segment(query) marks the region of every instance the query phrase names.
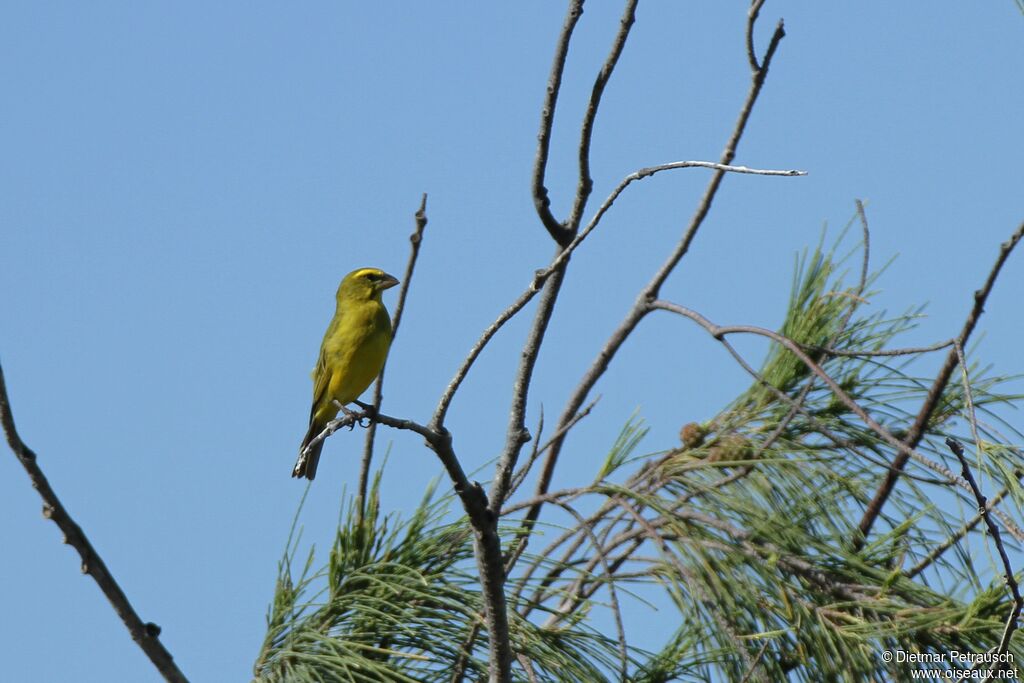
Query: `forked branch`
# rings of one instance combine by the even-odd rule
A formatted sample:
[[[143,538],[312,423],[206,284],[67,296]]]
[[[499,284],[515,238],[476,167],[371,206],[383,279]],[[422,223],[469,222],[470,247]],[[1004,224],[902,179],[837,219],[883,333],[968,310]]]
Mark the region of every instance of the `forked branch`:
[[[557,42],[541,112],[541,120],[532,179],[532,194],[538,216],[554,241],[562,246],[572,238],[568,228],[555,218],[550,208],[550,200],[545,181],[555,114],[564,69],[573,32],[583,12],[584,0],[571,0],[563,26]]]
[[[650,310],[649,303],[657,298],[661,286],[687,252],[709,211],[726,171],[717,168],[684,234],[665,262],[639,294],[633,306],[602,348],[569,399],[559,419],[558,430],[572,420],[597,382],[607,369],[619,349]],[[752,69],[751,84],[732,134],[727,142],[719,163],[726,166],[731,163],[765,80],[772,59],[785,33],[781,20],[777,25],[759,68]],[[548,490],[565,437],[564,432],[552,445],[544,462],[539,476],[535,495],[540,501]],[[522,531],[518,545],[512,555],[517,558],[525,549],[530,530],[538,519],[543,503],[536,503],[527,513],[522,523]],[[756,16],[752,16],[748,24],[748,33],[752,31]]]

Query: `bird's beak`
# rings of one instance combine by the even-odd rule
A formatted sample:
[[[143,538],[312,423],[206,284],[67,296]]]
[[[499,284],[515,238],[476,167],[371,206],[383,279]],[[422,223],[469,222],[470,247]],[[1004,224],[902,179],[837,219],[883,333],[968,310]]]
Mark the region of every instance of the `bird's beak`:
[[[399,284],[399,280],[391,275],[385,273],[383,279],[379,282],[378,286],[381,291],[388,289],[395,286]]]

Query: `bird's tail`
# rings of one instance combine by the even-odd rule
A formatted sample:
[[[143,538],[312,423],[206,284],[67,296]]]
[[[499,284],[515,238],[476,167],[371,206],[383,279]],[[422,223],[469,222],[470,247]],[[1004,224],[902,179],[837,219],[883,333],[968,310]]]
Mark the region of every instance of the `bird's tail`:
[[[316,474],[318,463],[323,445],[323,440],[310,447],[308,453],[305,452],[308,445],[323,429],[323,425],[319,425],[315,420],[311,420],[309,427],[300,447],[298,458],[293,468],[292,477],[305,477],[310,480],[314,479]]]

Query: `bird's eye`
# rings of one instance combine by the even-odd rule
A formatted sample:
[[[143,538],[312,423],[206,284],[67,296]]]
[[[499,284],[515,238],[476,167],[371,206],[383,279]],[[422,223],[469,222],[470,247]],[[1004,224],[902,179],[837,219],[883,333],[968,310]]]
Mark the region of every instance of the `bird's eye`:
[[[379,273],[375,273],[371,272],[366,274],[367,279],[371,281],[378,281],[381,279],[381,275]]]

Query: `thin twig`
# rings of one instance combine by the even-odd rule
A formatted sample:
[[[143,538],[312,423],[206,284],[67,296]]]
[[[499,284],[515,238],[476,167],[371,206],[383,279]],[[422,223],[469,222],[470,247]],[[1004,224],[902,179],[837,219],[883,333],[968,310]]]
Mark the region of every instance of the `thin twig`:
[[[880,424],[861,406],[813,359],[802,349],[800,345],[784,335],[765,328],[746,325],[719,326],[695,311],[677,304],[662,300],[654,300],[649,305],[651,309],[669,311],[694,321],[720,342],[724,342],[724,337],[734,334],[752,334],[766,337],[793,353],[812,373],[822,380],[835,397],[877,434],[895,448],[905,450],[910,450],[907,446],[898,440],[887,428]],[[952,473],[945,469],[941,474]],[[907,457],[912,457],[913,451]]]
[[[548,279],[561,268],[575,250],[598,226],[601,220],[622,193],[633,183],[664,171],[692,168],[707,168],[722,172],[776,176],[807,176],[807,171],[758,169],[704,161],[676,161],[640,169],[625,176],[600,206],[588,223],[565,248],[560,250],[547,267],[535,271],[533,279],[524,292],[497,317],[484,331],[468,353],[443,393],[435,410],[432,424],[437,427],[443,426],[451,402],[477,358],[497,332],[529,303],[543,288]]]
[[[536,445],[527,461],[522,464],[517,472],[513,476],[509,492],[509,496],[513,495],[518,488],[525,479],[537,458],[544,454],[558,436],[573,427],[590,414],[601,397],[597,397],[581,410],[570,423],[566,425],[558,432],[553,435],[542,445],[540,444],[539,437]],[[503,512],[502,517],[507,513]]]
[[[858,357],[875,357],[917,355],[937,351],[952,346],[956,343],[956,339],[949,339],[928,346],[912,347],[884,350],[844,350],[827,347],[820,347],[803,344],[803,348],[808,351],[825,353],[835,356]]]
[[[869,274],[870,254],[870,230],[862,202],[856,199],[856,206],[862,229],[863,247],[862,266],[854,303],[848,308],[827,345],[831,347],[835,345],[846,329],[865,291]],[[758,460],[781,436],[785,430],[802,410],[806,398],[814,388],[815,379],[812,375],[806,382],[800,392],[793,400],[787,413],[751,456],[751,460]],[[753,470],[753,466],[748,465],[729,475],[720,479],[707,488],[687,494],[684,498],[687,502],[707,491],[719,488],[745,476]],[[754,0],[751,9],[751,16],[755,18],[764,0]]]
[[[299,460],[293,468],[297,470],[308,454],[315,445],[322,442],[343,427],[348,427],[353,430],[356,424],[360,424],[363,418],[373,414],[366,411],[349,411],[332,420],[325,425],[322,431],[315,436],[299,454]]]
[[[460,648],[459,654],[453,667],[452,674],[449,679],[450,683],[460,683],[464,680],[472,650],[480,631],[483,626],[483,619],[476,619]]]
[[[62,530],[64,543],[73,547],[81,557],[81,573],[91,575],[128,630],[132,638],[147,656],[166,681],[174,683],[187,683],[187,679],[177,666],[172,656],[160,641],[160,627],[151,622],[143,622],[103,560],[93,546],[83,530],[72,518],[52,488],[38,464],[37,456],[21,439],[16,429],[2,369],[0,366],[0,418],[9,446],[26,471],[34,488],[43,500],[43,516],[53,521]]]
[[[958,355],[955,348],[950,351],[912,425],[902,442],[906,448],[899,449],[892,461],[892,465],[867,507],[859,525],[860,535],[855,542],[855,548],[862,547],[893,490],[904,467],[925,433],[930,419],[941,399],[944,391],[958,362]],[[1001,245],[997,258],[982,288],[974,292],[974,304],[966,319],[961,332],[956,339],[961,348],[965,346],[978,321],[1003,266],[1012,251],[1024,236],[1024,223],[1022,223],[1005,243]]]
[[[584,541],[584,535],[577,529],[571,529],[566,531],[552,542],[538,556],[542,558],[550,557],[556,549],[574,536],[578,538],[563,554],[562,559],[542,580],[529,604],[538,604],[545,588],[557,580],[573,554],[577,551]],[[800,412],[802,402],[813,387],[813,379],[806,383],[800,395],[795,399],[788,413],[768,437],[759,445],[757,450],[751,458],[755,460],[779,438],[787,425]],[[722,477],[706,487],[688,494],[680,498],[679,503],[684,504],[701,495],[743,478],[753,471],[754,467],[748,465],[727,476]],[[548,496],[559,496],[571,493],[575,496],[580,489],[549,493],[545,498],[522,501],[503,512],[503,516],[533,505],[537,502],[548,502]],[[648,462],[626,482],[625,489],[641,486],[642,479],[657,469],[657,463]],[[615,507],[620,500],[616,495],[608,499],[588,521],[592,527]],[[605,541],[625,512],[608,525],[604,535]],[[521,585],[523,587],[538,565],[534,563],[527,571]],[[658,462],[662,462],[674,456],[670,453]],[[521,616],[526,617],[529,609]]]
[[[567,224],[573,236],[577,230],[593,187],[593,182],[590,170],[590,151],[595,121],[605,88],[620,58],[635,20],[635,14],[638,0],[626,0],[619,28],[609,53],[595,80],[581,127],[580,140],[578,148],[578,158],[579,170],[577,191]]]
[[[671,311],[697,322],[722,344],[747,372],[758,375],[723,337],[738,333],[748,333],[767,337],[789,350],[813,373],[823,380],[835,397],[856,415],[877,435],[909,459],[913,459],[939,475],[950,483],[956,484],[969,492],[966,483],[962,482],[950,469],[924,456],[914,449],[910,449],[905,442],[898,439],[885,427],[879,423],[826,373],[823,368],[806,354],[796,342],[774,331],[754,326],[718,326],[694,311],[670,302],[656,300],[650,304],[651,308]],[[1024,539],[1024,531],[1000,510],[993,511],[1017,539]],[[779,398],[788,399],[782,392]],[[765,382],[768,388],[778,390]]]
[[[534,593],[534,599],[529,600],[521,611],[524,619],[532,609],[531,605],[539,604],[541,595],[546,587],[554,582],[568,565],[569,560],[586,539],[583,533],[577,527],[565,531],[537,555],[538,559],[529,566],[517,583],[515,594],[517,598],[529,582],[531,576],[538,568],[543,559],[551,556],[561,546],[575,536],[575,540],[563,554],[561,561],[556,561],[553,567],[540,583]],[[615,495],[608,498],[586,522],[593,527],[617,507],[618,499]],[[658,462],[648,461],[624,483],[624,487],[629,488],[640,486],[644,478],[657,468]],[[536,503],[548,502],[546,496],[523,501],[503,511],[503,517],[527,507],[531,507]],[[517,545],[507,561],[509,571],[525,549],[522,545]],[[567,490],[578,493],[586,493],[599,490],[597,485],[585,488]],[[623,514],[606,526],[605,538],[622,518]],[[561,491],[561,495],[567,495],[567,491]]]
[[[713,595],[708,595],[709,586],[702,584],[682,562],[676,554],[671,551],[664,535],[660,534],[652,522],[643,517],[640,511],[628,501],[619,499],[619,504],[634,520],[641,528],[644,535],[657,547],[662,560],[673,566],[686,583],[688,587],[707,608],[711,616],[722,630],[733,640],[734,648],[750,669],[756,667],[754,662],[729,619],[729,615],[720,607],[722,600]],[[596,550],[607,568],[608,563],[603,549]],[[551,625],[552,619],[548,619],[548,624]],[[609,575],[609,586],[612,582]]]
[[[594,386],[607,369],[616,353],[649,310],[649,302],[657,298],[661,286],[687,252],[709,211],[726,172],[717,168],[682,238],[673,251],[638,296],[633,306],[600,351],[569,399],[560,417],[559,427],[569,422],[578,411]],[[753,71],[751,86],[732,134],[723,152],[720,163],[726,165],[731,163],[765,79],[773,56],[785,32],[780,20],[766,51],[762,67]],[[536,491],[538,495],[543,495],[548,489],[565,437],[564,435],[553,443],[543,464]],[[519,547],[512,555],[520,555],[528,540],[530,529],[539,517],[541,506],[537,505],[529,510],[522,523]]]
[[[767,169],[757,169],[739,165],[733,165],[727,162],[687,161],[678,161],[643,168],[626,178],[630,181],[647,178],[661,171],[693,167],[706,168],[723,172],[770,176],[782,176],[791,177],[808,175],[807,171],[792,169],[781,170]]]
[[[538,604],[542,598],[543,591],[559,577],[571,557],[579,548],[585,539],[580,529],[570,529],[554,540],[538,556],[542,558],[550,557],[556,549],[575,535],[577,540],[563,553],[562,559],[541,581],[534,594],[534,599],[527,604]],[[795,415],[800,412],[801,403],[814,384],[809,381],[791,407],[789,412],[776,428],[759,447],[751,459],[756,459],[772,445]],[[680,498],[679,504],[684,504],[705,493],[738,480],[748,475],[754,468],[750,466],[745,466],[734,473],[717,480],[703,489],[692,492]],[[503,512],[503,516],[533,505],[538,502],[548,502],[551,496],[579,495],[596,490],[591,487],[587,489],[570,489],[548,494],[543,498],[538,498],[521,501]],[[642,479],[657,470],[657,463],[648,462],[625,483],[624,487],[628,489],[641,486]],[[587,522],[593,527],[621,502],[618,496],[611,496]],[[604,541],[626,513],[622,513],[617,519],[608,524],[604,536]],[[537,562],[528,568],[519,590],[523,587],[536,568]],[[672,457],[671,453],[664,457],[660,462]],[[529,610],[524,610],[523,617],[527,616]],[[627,525],[627,532],[631,525]]]
[[[974,494],[980,512],[993,539],[1001,559],[1004,571],[1004,578],[1013,598],[1013,607],[1007,618],[1003,634],[996,652],[998,656],[1006,652],[1009,646],[1010,639],[1017,627],[1017,621],[1024,606],[1024,599],[1021,595],[1011,564],[1002,541],[999,528],[992,520],[989,514],[990,509],[984,496],[980,490],[967,461],[962,445],[956,440],[952,438],[946,438],[946,444],[959,460],[962,468],[962,475],[969,485]]]
[[[746,30],[746,34],[747,56],[749,65],[752,71],[757,71],[761,68],[757,58],[753,37],[754,30],[759,13],[765,1],[766,0],[752,0],[750,8],[748,12],[748,18]]]
[[[905,575],[909,578],[914,578],[928,567],[935,563],[941,556],[973,530],[984,519],[984,515],[980,512],[932,550],[915,565],[906,571]],[[1008,493],[1010,489],[1004,488],[989,500],[987,509],[992,510]],[[1017,471],[1023,476],[1024,471]]]
[[[595,536],[591,527],[587,523],[579,512],[565,501],[559,501],[558,505],[575,518],[580,528],[584,530],[594,547],[595,556],[599,558],[608,580],[609,598],[616,628],[620,661],[620,675],[623,682],[628,681],[628,648],[625,629],[623,624],[620,604],[617,593],[613,571]]]
[[[513,383],[512,399],[506,433],[506,441],[496,465],[490,493],[491,514],[497,515],[503,502],[507,497],[512,475],[523,445],[532,438],[526,426],[526,414],[528,394],[536,362],[564,279],[568,261],[564,261],[546,282],[534,319],[520,355],[520,361]]]
[[[517,656],[518,661],[523,668],[527,675],[529,683],[539,683],[534,670],[531,660],[520,652]]]
[[[759,650],[753,661],[740,681],[740,683],[747,683],[755,673],[757,665],[760,663],[766,653],[771,641],[766,639]]]
[[[594,554],[586,568],[582,572],[580,580],[566,594],[561,603],[551,614],[543,626],[550,629],[567,614],[573,611],[579,600],[579,595],[575,594],[577,590],[583,587],[589,579],[584,577],[589,577],[598,564],[602,563],[609,587],[613,582],[614,570],[610,568],[605,550],[595,537],[590,525],[584,522],[578,527],[586,534],[594,550]],[[625,500],[616,497],[616,504],[626,513],[634,517],[637,522],[642,525],[647,536],[667,558],[671,553],[656,533],[650,535],[652,528],[639,512]],[[590,581],[596,588],[598,584],[605,582]]]
[[[706,529],[715,529],[740,542],[737,546],[722,546],[721,550],[739,550],[752,559],[770,557],[782,567],[800,575],[839,598],[855,602],[863,599],[865,590],[877,590],[877,587],[854,585],[834,580],[828,571],[802,557],[791,554],[776,544],[756,539],[756,532],[735,526],[729,522],[699,511],[673,506],[670,511],[674,521],[690,521]],[[643,529],[636,529],[617,538],[613,545],[627,543],[638,537],[647,537],[649,532]],[[696,539],[669,533],[661,533],[659,542],[679,540],[692,541]],[[660,519],[649,521],[650,527],[661,528],[669,522],[664,516]],[[709,541],[695,541],[707,544],[714,543]],[[581,596],[586,599],[590,594]]]
[[[544,425],[544,407],[541,403],[539,410],[536,435],[533,440],[533,445],[530,453],[525,462],[521,464],[510,480],[508,497],[512,496],[524,480],[533,464],[540,455]],[[544,445],[546,447],[550,442],[550,438]]]
[[[957,354],[958,363],[961,370],[961,376],[964,393],[965,407],[968,422],[975,447],[978,451],[980,456],[982,445],[977,426],[977,418],[973,398],[973,394],[970,383],[968,367],[963,349],[959,341],[955,341],[954,348]]]
[[[568,264],[567,260],[562,262],[547,281],[531,328],[523,347],[514,381],[505,445],[496,465],[490,493],[490,505],[492,513],[497,515],[508,496],[513,473],[523,445],[531,438],[525,424],[529,389],[535,366]],[[579,180],[571,214],[557,234],[550,233],[561,249],[567,247],[579,230],[580,221],[593,187],[590,171],[590,149],[594,125],[604,90],[622,53],[635,17],[636,0],[627,0],[620,27],[610,52],[595,81],[581,128],[581,133],[578,151],[579,167]]]
[[[835,581],[812,564],[798,557],[787,555],[779,548],[771,544],[757,545],[746,541],[750,533],[727,524],[718,529],[738,540],[745,540],[738,547],[708,540],[697,540],[672,533],[661,533],[661,541],[681,541],[697,543],[717,552],[730,552],[738,550],[749,558],[760,561],[770,557],[776,560],[789,571],[802,576],[842,600],[856,602],[863,600],[867,591],[878,591],[878,587],[846,584]],[[604,549],[605,554],[610,556],[615,549],[628,543],[629,547],[611,561],[611,569],[616,570],[628,560],[638,559],[634,553],[648,538],[648,531],[643,528],[632,528],[617,535]],[[580,578],[571,588],[559,592],[576,594],[576,606],[589,598],[601,587],[595,581],[584,586],[585,578]],[[683,519],[691,518],[698,521],[715,519],[699,513],[679,513],[680,506],[674,506],[669,512]],[[593,570],[597,560],[592,559],[580,572],[583,577]],[[662,528],[668,521],[663,517],[648,523],[652,528]],[[572,612],[572,608],[564,610],[564,615]]]
[[[869,275],[870,257],[870,230],[863,202],[858,198],[855,202],[856,210],[861,225],[863,246],[863,255],[858,286],[854,299],[854,303],[848,309],[839,326],[839,333],[830,341],[829,346],[833,346],[838,341],[838,337],[846,328],[859,305],[863,301]]]
[[[538,502],[553,503],[558,505],[567,504],[580,497],[588,494],[601,492],[606,489],[599,484],[595,484],[590,486],[570,487],[549,492],[540,497],[530,498],[510,504],[502,510],[502,517],[511,515],[521,510],[526,509]],[[592,527],[595,523],[595,518],[586,519],[586,525]],[[583,528],[574,526],[573,532],[583,533]]]
[[[392,345],[398,331],[405,305],[406,298],[412,278],[427,221],[426,209],[427,193],[422,194],[420,206],[414,215],[415,227],[409,238],[410,251],[392,319]],[[357,504],[360,523],[363,517],[366,494],[373,455],[377,422],[371,421],[366,431],[363,456],[360,467]],[[379,411],[382,401],[382,390],[387,361],[376,379],[372,403],[375,411]]]
[[[534,203],[537,213],[547,231],[556,242],[564,246],[571,237],[568,229],[555,218],[550,209],[550,200],[545,180],[555,113],[570,42],[575,27],[583,12],[584,0],[570,0],[567,14],[557,42],[541,112],[541,120],[532,178],[532,191]]]

